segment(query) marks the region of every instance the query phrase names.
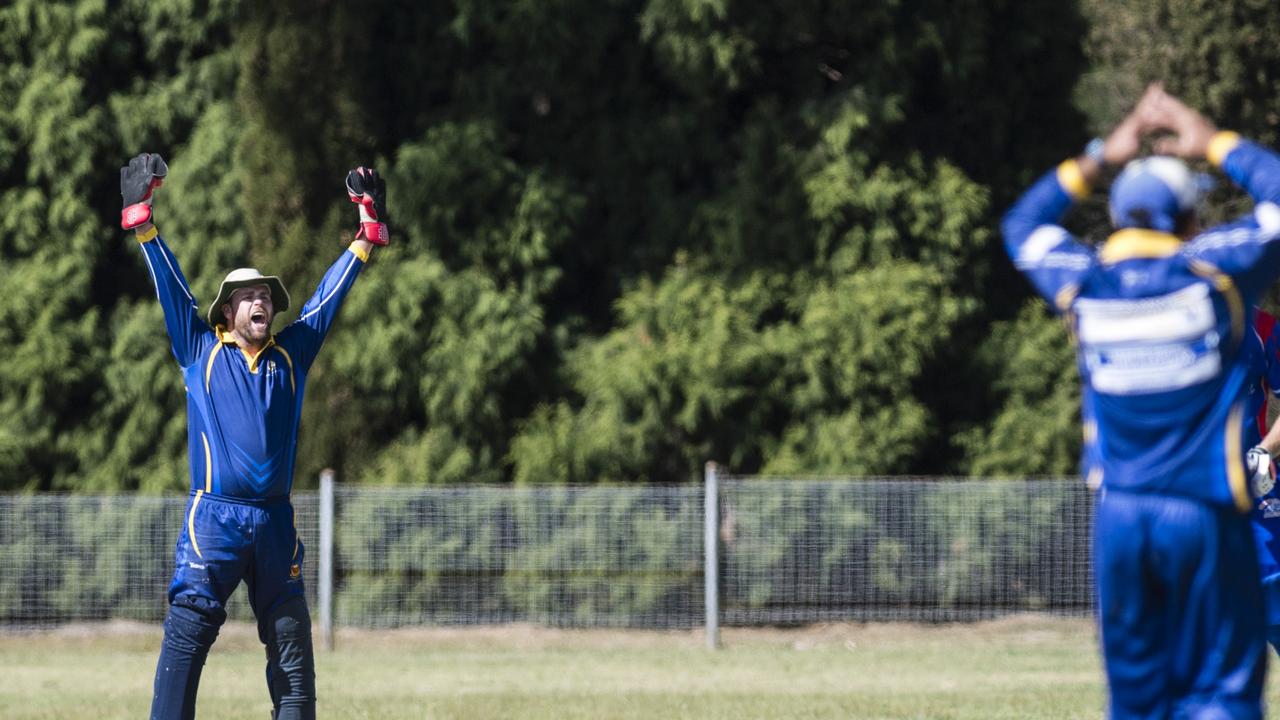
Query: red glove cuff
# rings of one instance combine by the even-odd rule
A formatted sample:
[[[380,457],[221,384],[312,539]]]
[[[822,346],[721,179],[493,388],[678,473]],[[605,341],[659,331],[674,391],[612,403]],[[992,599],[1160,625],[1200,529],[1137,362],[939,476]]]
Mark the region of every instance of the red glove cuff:
[[[376,222],[361,222],[361,226],[355,236],[355,240],[366,240],[372,244],[384,246],[389,244],[389,232],[386,223]]]
[[[122,211],[121,227],[126,230],[135,228],[150,221],[152,213],[150,204],[144,202],[140,202],[126,207]]]
[[[349,192],[349,199],[357,205],[360,213],[360,227],[355,236],[356,240],[366,240],[376,245],[386,246],[389,242],[389,232],[386,224],[378,219],[373,199],[367,195],[359,195]]]

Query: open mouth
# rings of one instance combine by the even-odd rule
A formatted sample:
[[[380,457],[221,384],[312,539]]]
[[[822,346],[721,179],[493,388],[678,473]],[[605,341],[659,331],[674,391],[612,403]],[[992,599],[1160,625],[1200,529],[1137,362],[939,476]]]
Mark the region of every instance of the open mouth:
[[[257,324],[266,324],[267,317],[265,313],[261,311],[255,311],[250,315],[250,319],[252,323]]]

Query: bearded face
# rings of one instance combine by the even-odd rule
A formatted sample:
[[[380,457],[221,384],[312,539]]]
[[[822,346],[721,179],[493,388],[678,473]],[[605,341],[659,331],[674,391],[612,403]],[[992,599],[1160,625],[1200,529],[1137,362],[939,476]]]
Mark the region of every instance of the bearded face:
[[[222,310],[227,320],[227,327],[242,339],[252,344],[264,344],[270,335],[270,328],[274,313],[270,289],[264,284],[237,289],[231,295],[228,303],[222,306]]]

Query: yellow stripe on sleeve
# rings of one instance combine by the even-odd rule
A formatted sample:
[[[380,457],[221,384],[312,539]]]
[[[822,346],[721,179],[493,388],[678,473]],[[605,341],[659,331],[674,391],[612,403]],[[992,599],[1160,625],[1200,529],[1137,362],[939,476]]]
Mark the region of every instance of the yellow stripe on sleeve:
[[[158,229],[154,224],[145,230],[140,230],[136,232],[135,237],[139,243],[145,243],[154,239],[158,234]]]
[[[1061,313],[1069,311],[1079,292],[1079,286],[1074,283],[1069,283],[1061,287],[1055,298],[1055,304]]]
[[[1216,167],[1221,167],[1228,154],[1238,146],[1241,140],[1239,133],[1228,131],[1220,131],[1214,135],[1210,141],[1206,150],[1206,158]]]
[[[214,361],[222,346],[221,342],[213,346],[206,368],[206,391],[211,393],[211,374]]]
[[[291,390],[296,394],[296,385],[294,375],[294,366],[291,357],[283,347],[279,345],[272,346],[282,354],[288,366],[290,374]]]
[[[367,263],[369,258],[369,252],[366,250],[357,243],[354,242],[347,248],[363,262]]]
[[[1073,158],[1062,162],[1057,169],[1057,178],[1063,189],[1075,199],[1080,199],[1088,195],[1090,188],[1088,183],[1085,179],[1077,161]]]

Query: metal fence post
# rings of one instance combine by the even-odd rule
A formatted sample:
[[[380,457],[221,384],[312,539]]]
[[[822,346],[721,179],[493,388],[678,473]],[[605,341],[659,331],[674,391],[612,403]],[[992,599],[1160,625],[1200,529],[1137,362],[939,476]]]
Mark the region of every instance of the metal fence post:
[[[714,649],[719,648],[718,544],[719,536],[718,499],[719,495],[718,488],[717,465],[713,462],[707,462],[704,471],[705,488],[704,545],[705,550],[704,569],[704,590],[706,637],[707,648]]]
[[[319,629],[321,647],[328,651],[332,651],[334,646],[333,610],[334,558],[334,470],[326,469],[321,472],[319,480],[319,557],[318,577]]]

